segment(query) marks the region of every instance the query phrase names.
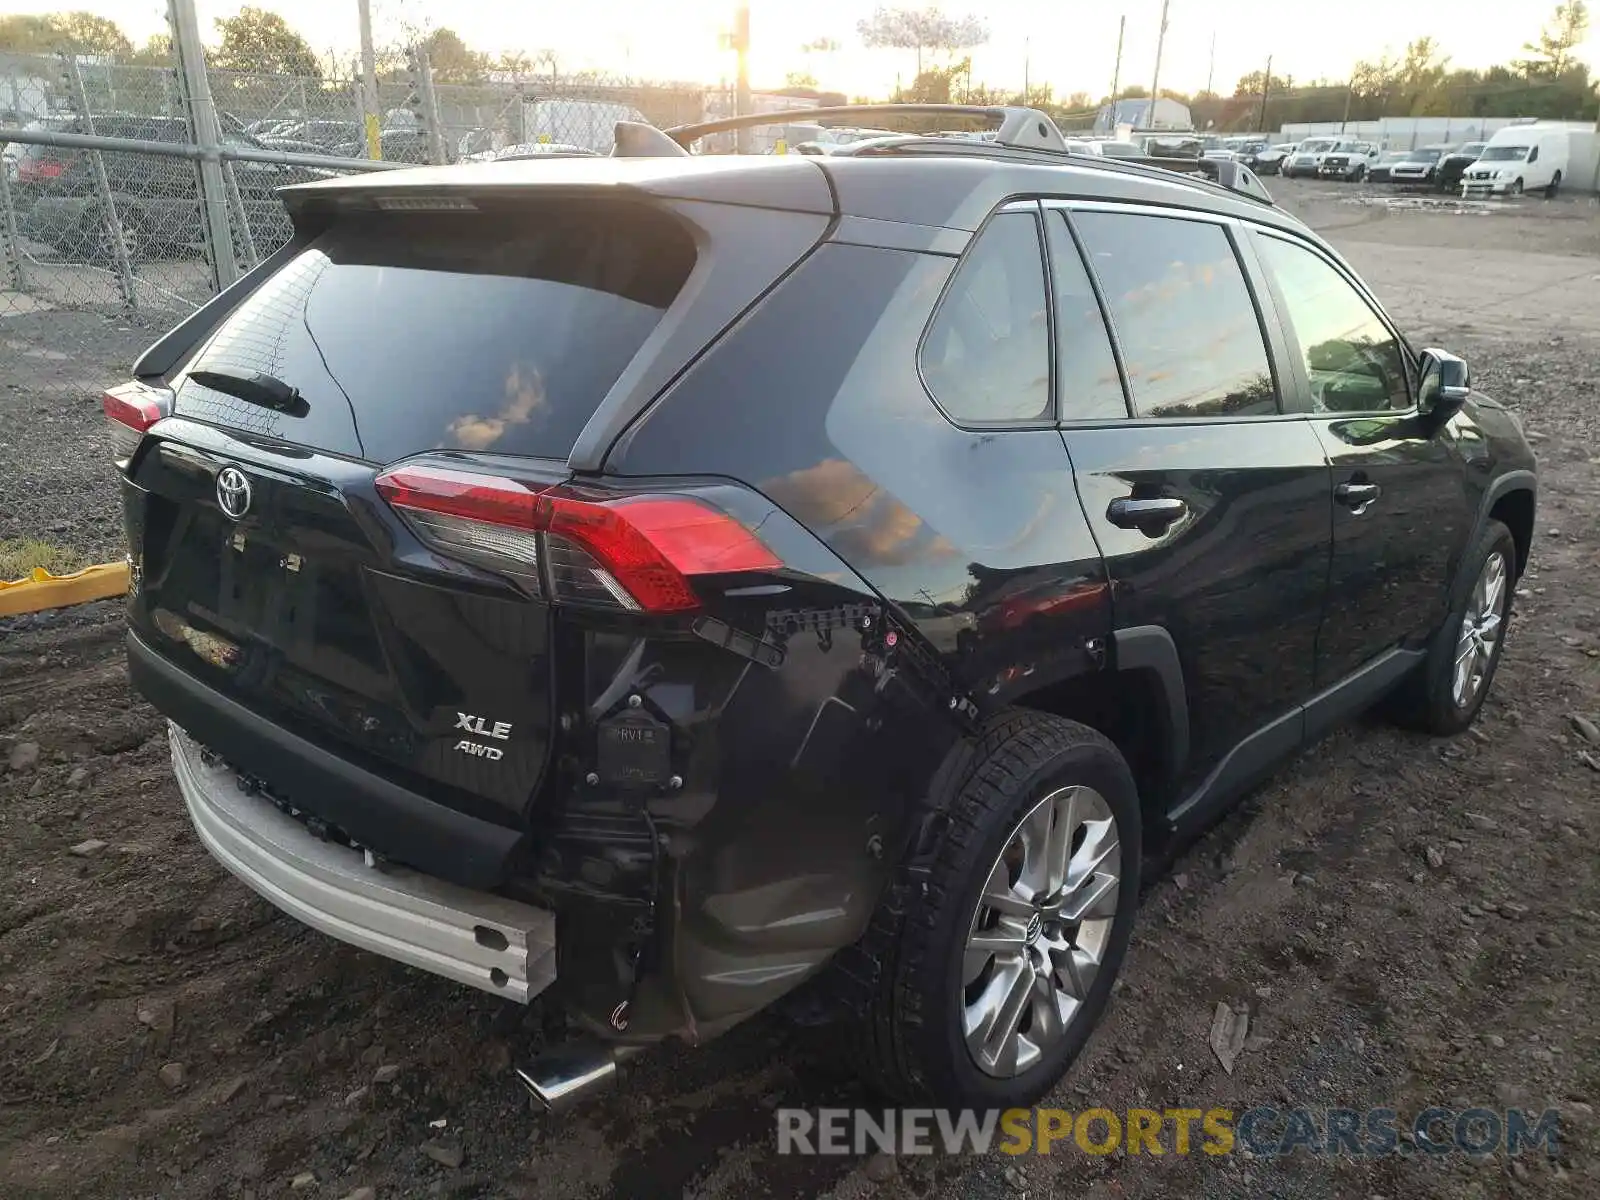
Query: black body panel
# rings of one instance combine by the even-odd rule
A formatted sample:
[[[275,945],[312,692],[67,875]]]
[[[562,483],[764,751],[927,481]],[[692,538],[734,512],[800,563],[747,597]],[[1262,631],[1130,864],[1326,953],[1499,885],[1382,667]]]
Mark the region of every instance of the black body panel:
[[[1320,416],[1312,423],[1329,457],[1332,486],[1372,484],[1381,489],[1377,499],[1358,512],[1336,498],[1333,508],[1333,544],[1326,609],[1318,649],[1317,683],[1325,687],[1389,648],[1419,645],[1446,615],[1453,569],[1472,534],[1473,508],[1466,493],[1464,471],[1452,440],[1430,419],[1409,412],[1344,418]]]
[[[143,580],[129,604],[131,625],[154,649],[255,711],[418,789],[433,791],[464,812],[514,827],[522,825],[550,754],[550,612],[483,571],[445,563],[428,552],[372,489],[376,471],[365,465],[172,418],[149,440],[130,469],[130,504],[142,508],[140,539],[131,546]],[[459,752],[461,713],[510,726],[494,762]],[[255,492],[250,512],[235,522],[220,511],[215,476],[228,466],[242,469]],[[567,474],[556,466],[551,482]]]
[[[1318,628],[1328,568],[1330,521],[1327,467],[1321,446],[1305,421],[1292,418],[1235,423],[1218,422],[1069,429],[1065,432],[1086,514],[1107,561],[1117,625],[1165,627],[1171,635],[1182,663],[1190,718],[1190,753],[1185,778],[1205,773],[1242,738],[1295,706],[1312,690]],[[1106,517],[1113,500],[1133,496],[1182,499],[1188,515],[1156,535],[1116,526]]]
[[[911,368],[927,317],[952,268],[949,259],[886,249],[829,244],[819,248],[717,352],[684,378],[619,444],[608,463],[617,473],[674,473],[699,467],[740,479],[773,500],[838,554],[915,626],[958,681],[989,706],[1093,668],[1085,643],[1110,633],[1110,605],[1104,569],[1080,508],[1069,462],[1057,434],[1051,429],[974,432],[955,427],[939,413]],[[759,405],[748,403],[739,381],[764,374],[803,319],[809,336],[828,349],[767,378]]]
[[[241,705],[222,692],[203,683],[146,644],[135,632],[127,637],[130,674],[135,687],[158,709],[245,773],[270,782],[275,792],[291,802],[298,802],[363,846],[382,847],[385,853],[430,874],[468,887],[493,888],[512,877],[526,841],[525,832],[470,816],[359,767],[346,755],[332,752]]]

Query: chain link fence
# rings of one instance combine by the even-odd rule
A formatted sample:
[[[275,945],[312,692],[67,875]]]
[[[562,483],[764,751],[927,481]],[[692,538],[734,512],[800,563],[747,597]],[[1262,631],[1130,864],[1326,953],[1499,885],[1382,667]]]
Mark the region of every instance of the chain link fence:
[[[138,65],[85,57],[0,54],[0,356],[30,366],[24,386],[98,395],[109,373],[123,372],[142,347],[285,242],[292,230],[275,191],[287,185],[381,165],[352,162],[368,156],[360,80],[206,71],[220,130],[221,194],[208,193],[182,65]],[[384,78],[378,87],[380,156],[388,163],[441,163],[549,152],[608,154],[616,121],[641,119],[664,127],[701,119],[708,103],[700,88],[554,74],[467,84]],[[207,203],[224,208],[228,246],[221,264],[212,245],[222,237]]]

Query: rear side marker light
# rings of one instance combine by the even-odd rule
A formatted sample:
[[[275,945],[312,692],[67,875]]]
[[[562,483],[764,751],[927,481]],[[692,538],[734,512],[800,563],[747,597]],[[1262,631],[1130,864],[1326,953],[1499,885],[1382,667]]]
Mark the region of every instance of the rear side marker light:
[[[668,494],[610,495],[590,490],[529,484],[512,479],[432,466],[401,466],[378,476],[376,489],[404,518],[422,540],[441,553],[514,577],[527,591],[561,602],[648,613],[690,612],[701,607],[691,581],[702,574],[779,570],[784,564],[744,526],[724,512],[692,496]]]
[[[146,432],[171,411],[171,393],[163,389],[153,388],[139,382],[132,382],[107,391],[101,400],[114,459],[121,465],[131,459]]]

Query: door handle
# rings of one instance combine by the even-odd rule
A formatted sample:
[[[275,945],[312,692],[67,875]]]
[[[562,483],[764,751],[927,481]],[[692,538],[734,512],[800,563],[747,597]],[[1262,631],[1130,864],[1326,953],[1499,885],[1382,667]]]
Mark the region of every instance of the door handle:
[[[1188,506],[1183,499],[1169,497],[1147,498],[1120,497],[1111,501],[1106,513],[1108,521],[1121,528],[1139,530],[1149,536],[1157,536],[1188,513]]]
[[[1369,483],[1347,482],[1336,486],[1334,493],[1336,501],[1351,509],[1357,515],[1365,511],[1381,494],[1381,489],[1377,484]]]

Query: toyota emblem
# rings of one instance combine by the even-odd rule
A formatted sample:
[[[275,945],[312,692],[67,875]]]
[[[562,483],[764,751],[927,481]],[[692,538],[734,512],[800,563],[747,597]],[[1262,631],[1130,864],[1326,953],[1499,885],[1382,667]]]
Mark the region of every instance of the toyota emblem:
[[[236,521],[244,517],[249,510],[253,496],[251,482],[238,468],[229,466],[220,471],[216,478],[216,493],[218,504],[225,515]]]

